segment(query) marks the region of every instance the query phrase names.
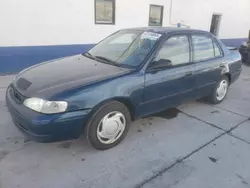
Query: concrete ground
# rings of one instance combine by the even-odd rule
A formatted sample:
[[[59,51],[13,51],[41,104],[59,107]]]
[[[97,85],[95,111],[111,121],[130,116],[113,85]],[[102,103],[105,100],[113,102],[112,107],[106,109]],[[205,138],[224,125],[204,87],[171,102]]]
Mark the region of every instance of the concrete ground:
[[[250,67],[243,67],[243,72],[239,80],[232,85],[225,101],[218,105],[214,106],[195,101],[184,104],[177,108],[181,111],[177,117],[172,119],[166,119],[159,117],[151,117],[134,122],[126,139],[118,146],[106,151],[98,151],[91,148],[85,143],[83,137],[77,140],[48,144],[35,143],[26,139],[15,127],[12,122],[5,106],[4,97],[7,85],[11,82],[12,76],[0,77],[0,188],[81,188],[131,188],[135,187],[152,188],[241,188],[250,187],[250,123],[248,119],[250,115]]]

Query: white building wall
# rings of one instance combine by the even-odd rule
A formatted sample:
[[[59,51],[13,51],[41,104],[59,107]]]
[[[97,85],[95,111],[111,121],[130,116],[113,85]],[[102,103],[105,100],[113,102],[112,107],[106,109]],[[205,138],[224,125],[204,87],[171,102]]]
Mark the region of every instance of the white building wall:
[[[149,4],[164,5],[163,26],[170,26],[169,20],[170,0],[116,0],[116,12],[115,25],[96,25],[94,18],[94,0],[0,0],[0,46],[35,46],[40,45],[85,44],[95,43],[104,37],[122,28],[148,26],[149,12]],[[221,13],[222,17],[219,34],[219,38],[246,38],[250,29],[250,0],[172,0],[172,23],[176,23],[181,22],[193,28],[206,30],[210,29],[211,18],[213,13]]]
[[[250,29],[250,0],[173,0],[173,15],[175,23],[182,20],[193,28],[196,28],[206,30],[210,30],[211,18],[213,13],[217,13],[222,14],[222,20],[221,20],[219,36],[221,38],[246,38]]]

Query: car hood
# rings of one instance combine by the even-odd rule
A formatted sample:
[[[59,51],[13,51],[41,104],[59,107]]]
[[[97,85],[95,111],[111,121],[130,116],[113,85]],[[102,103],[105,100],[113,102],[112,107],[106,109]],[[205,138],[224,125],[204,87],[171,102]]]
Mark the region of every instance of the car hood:
[[[79,86],[83,86],[91,83],[124,74],[129,72],[131,70],[103,63],[101,63],[83,56],[81,55],[74,56],[58,59],[42,63],[31,67],[23,71],[17,75],[13,83],[13,84],[22,95],[28,97],[39,97],[48,98],[63,91],[74,88]]]

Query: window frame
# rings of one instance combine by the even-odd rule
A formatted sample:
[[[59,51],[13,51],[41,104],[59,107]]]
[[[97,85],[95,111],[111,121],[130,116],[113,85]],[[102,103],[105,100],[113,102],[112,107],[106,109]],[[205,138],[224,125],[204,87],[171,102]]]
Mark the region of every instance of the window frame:
[[[149,7],[149,13],[148,22],[148,26],[162,26],[163,25],[163,21],[164,7],[163,5],[150,4]],[[150,16],[151,8],[152,6],[156,7],[160,7],[161,9],[161,10],[160,25],[151,25],[150,22]]]
[[[222,49],[217,40],[213,37],[207,34],[199,33],[191,33],[190,35],[190,39],[192,50],[192,62],[195,63],[200,63],[213,60],[220,58],[223,58],[224,57],[224,53]],[[201,36],[206,37],[212,40],[213,49],[214,53],[214,57],[201,60],[195,61],[194,58],[194,50],[195,52],[193,41],[192,36]],[[219,50],[220,50],[221,56],[215,57],[215,52],[214,43],[218,46]]]
[[[96,2],[99,0],[94,0],[94,14],[95,24],[98,25],[115,25],[115,20],[116,16],[115,12],[116,14],[116,0],[109,0],[112,1],[112,21],[111,23],[105,22],[99,22],[95,19],[97,19],[96,16],[96,11],[97,13],[96,6]]]
[[[158,70],[157,71],[165,70],[167,69],[171,69],[175,68],[182,67],[194,64],[194,62],[192,60],[192,48],[191,43],[190,34],[186,33],[178,33],[180,34],[175,34],[167,36],[164,38],[163,38],[161,42],[155,51],[155,52],[151,61],[148,65],[146,69],[146,72],[150,72],[152,70],[152,71],[156,71],[155,69],[153,69],[150,68],[152,64],[157,56],[164,43],[168,40],[173,37],[180,36],[186,36],[188,40],[189,44],[189,62],[181,64],[176,65],[172,65],[172,66],[166,68],[162,68]]]
[[[212,38],[213,42],[214,52],[214,57],[216,58],[220,58],[224,57],[224,53],[220,45],[216,39]],[[216,57],[215,54],[215,46],[214,45],[216,44],[219,50],[221,55]]]

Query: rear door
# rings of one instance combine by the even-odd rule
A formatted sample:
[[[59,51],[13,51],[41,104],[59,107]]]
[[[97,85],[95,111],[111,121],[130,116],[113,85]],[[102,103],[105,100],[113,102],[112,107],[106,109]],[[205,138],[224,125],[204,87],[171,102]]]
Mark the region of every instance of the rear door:
[[[196,65],[196,69],[195,73],[197,76],[196,87],[196,97],[202,97],[210,94],[211,93],[213,88],[215,87],[221,76],[221,72],[224,67],[223,59],[223,55],[222,51],[220,47],[214,39],[208,35],[202,34],[193,34],[191,37],[193,51],[192,49],[193,59],[193,61]]]

